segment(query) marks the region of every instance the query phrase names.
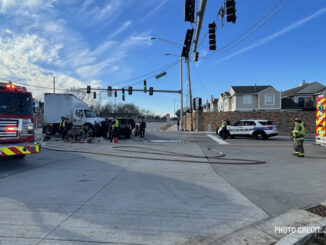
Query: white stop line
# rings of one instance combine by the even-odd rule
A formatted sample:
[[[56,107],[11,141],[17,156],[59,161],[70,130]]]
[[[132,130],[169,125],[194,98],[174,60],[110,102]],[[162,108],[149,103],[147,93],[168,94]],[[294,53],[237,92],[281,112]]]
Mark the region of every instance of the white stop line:
[[[209,134],[206,135],[209,137],[220,144],[229,144],[229,143],[213,135]]]

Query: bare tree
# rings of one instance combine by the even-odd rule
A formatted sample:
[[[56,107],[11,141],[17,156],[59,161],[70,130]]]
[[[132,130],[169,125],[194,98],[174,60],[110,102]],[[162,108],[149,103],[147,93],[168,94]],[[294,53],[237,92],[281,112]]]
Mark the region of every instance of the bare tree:
[[[71,87],[70,89],[66,89],[65,92],[66,93],[72,94],[76,96],[79,99],[88,104],[90,104],[94,101],[93,100],[92,94],[87,94],[85,90],[81,90],[75,87]]]

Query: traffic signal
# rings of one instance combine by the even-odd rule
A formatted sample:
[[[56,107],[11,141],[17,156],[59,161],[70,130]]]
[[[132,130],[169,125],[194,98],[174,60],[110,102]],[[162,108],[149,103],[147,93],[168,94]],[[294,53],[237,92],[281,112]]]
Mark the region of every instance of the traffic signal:
[[[115,90],[114,93],[115,97],[117,97],[117,90]]]
[[[194,61],[198,61],[198,58],[199,54],[200,53],[196,52],[194,54]]]
[[[93,98],[96,99],[96,92],[93,92]]]
[[[125,90],[126,89],[122,88],[122,100],[125,101]]]
[[[195,0],[186,0],[185,3],[185,21],[190,21],[188,22],[194,23],[194,19],[195,5]]]
[[[153,95],[153,87],[150,87],[149,90],[149,95]]]
[[[144,81],[144,91],[146,94],[147,90],[147,83],[145,79]]]
[[[202,109],[202,98],[198,98],[198,110],[201,111]]]
[[[113,96],[112,95],[112,87],[110,86],[108,86],[108,91],[107,92],[109,97]]]
[[[187,58],[189,57],[189,53],[191,45],[193,35],[194,31],[194,29],[187,29],[186,35],[185,38],[184,45],[183,47],[181,56]]]
[[[216,30],[216,26],[215,22],[213,22],[209,24],[209,49],[212,50],[216,50],[216,33],[215,35]]]
[[[132,87],[130,85],[128,88],[128,94],[131,95],[132,95]]]
[[[193,110],[196,110],[196,98],[193,98]]]
[[[236,18],[237,20],[235,5],[236,5],[235,0],[226,0],[226,4],[225,2],[226,8],[227,22],[237,23],[236,22]]]
[[[90,94],[91,92],[91,86],[87,85],[87,93]]]

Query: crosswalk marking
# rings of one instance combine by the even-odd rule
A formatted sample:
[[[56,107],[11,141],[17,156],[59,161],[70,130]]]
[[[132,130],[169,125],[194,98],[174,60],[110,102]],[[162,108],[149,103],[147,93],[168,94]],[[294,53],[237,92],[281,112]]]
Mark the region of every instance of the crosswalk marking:
[[[229,144],[229,143],[213,135],[209,134],[206,135],[209,137],[220,144]]]

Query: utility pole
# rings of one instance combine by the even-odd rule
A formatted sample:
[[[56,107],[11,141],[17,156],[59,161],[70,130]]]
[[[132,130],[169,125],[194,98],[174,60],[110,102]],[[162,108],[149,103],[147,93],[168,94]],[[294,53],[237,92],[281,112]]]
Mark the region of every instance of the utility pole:
[[[193,123],[192,108],[192,98],[191,85],[190,70],[189,58],[186,58],[188,74],[188,79],[189,93],[189,97],[191,116],[191,131],[193,131]]]
[[[56,77],[54,75],[53,80],[53,92],[55,95],[55,79]]]
[[[184,130],[183,123],[183,80],[182,63],[182,56],[180,56],[180,91],[181,89],[180,98],[180,114],[179,112],[180,118],[180,127],[181,125],[180,131],[183,131]]]

